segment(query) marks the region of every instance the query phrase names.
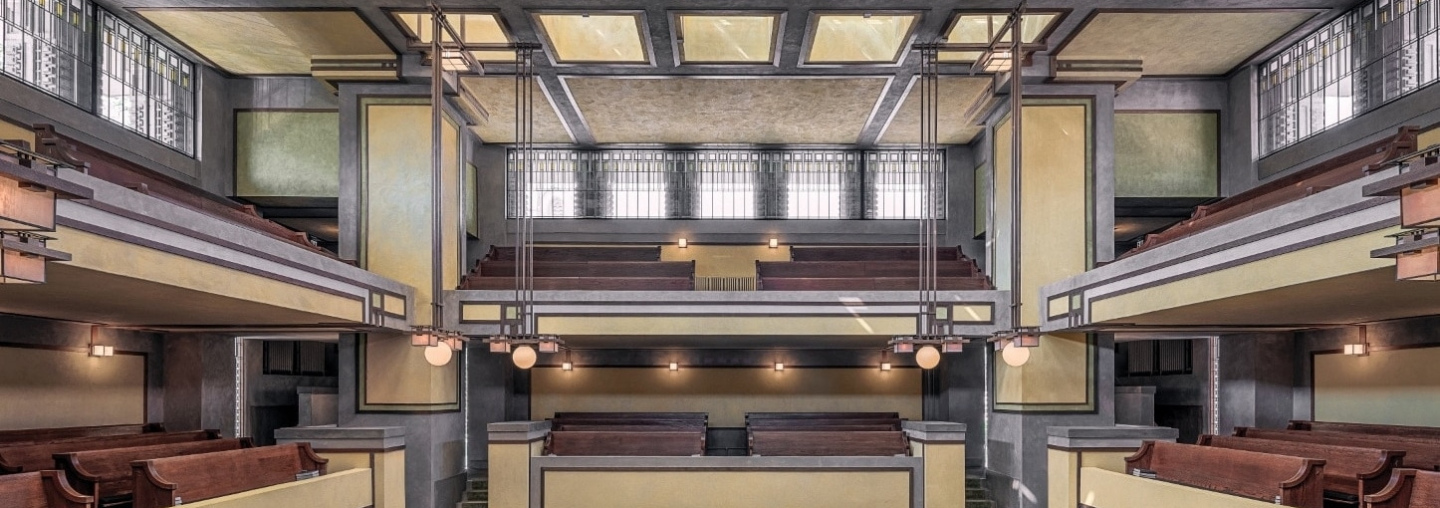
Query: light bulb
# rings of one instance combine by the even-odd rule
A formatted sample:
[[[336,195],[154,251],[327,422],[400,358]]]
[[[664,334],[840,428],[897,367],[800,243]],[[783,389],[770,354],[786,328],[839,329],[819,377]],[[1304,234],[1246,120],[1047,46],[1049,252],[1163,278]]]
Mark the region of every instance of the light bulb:
[[[454,352],[452,348],[447,344],[439,344],[432,346],[425,347],[424,355],[427,362],[434,366],[439,367],[447,365],[452,359]]]
[[[1021,367],[1027,363],[1031,355],[1031,348],[1018,347],[1011,343],[1007,343],[1002,352],[1002,358],[1006,364],[1012,367]]]
[[[530,369],[536,364],[537,358],[537,354],[534,349],[527,345],[523,345],[514,349],[512,356],[512,361],[517,368],[524,369]]]
[[[939,351],[932,346],[927,345],[921,348],[917,351],[915,356],[917,364],[923,369],[928,370],[935,368],[940,363],[941,355]]]

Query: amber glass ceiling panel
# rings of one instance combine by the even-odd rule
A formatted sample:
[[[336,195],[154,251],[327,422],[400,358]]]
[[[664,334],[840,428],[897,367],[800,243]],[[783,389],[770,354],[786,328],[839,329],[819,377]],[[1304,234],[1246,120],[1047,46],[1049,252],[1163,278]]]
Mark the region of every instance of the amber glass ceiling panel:
[[[679,27],[678,38],[680,43],[682,63],[770,63],[773,59],[780,14],[727,14],[721,15],[686,13],[676,15]]]
[[[505,44],[513,41],[501,24],[498,15],[491,13],[447,13],[445,18],[458,33],[464,42],[470,44]],[[432,30],[433,24],[431,13],[426,12],[397,12],[392,15],[405,29],[412,42],[419,44],[430,44],[433,40]],[[514,60],[516,54],[512,51],[486,50],[471,52],[475,59],[482,62],[506,62]],[[441,38],[446,41],[450,40],[448,34]]]
[[[642,34],[642,16],[638,14],[566,14],[542,13],[535,16],[543,31],[549,47],[558,63],[603,63],[644,64],[650,62],[647,47]]]
[[[817,15],[812,24],[806,64],[891,63],[898,61],[913,29],[919,18],[919,14],[821,14]]]

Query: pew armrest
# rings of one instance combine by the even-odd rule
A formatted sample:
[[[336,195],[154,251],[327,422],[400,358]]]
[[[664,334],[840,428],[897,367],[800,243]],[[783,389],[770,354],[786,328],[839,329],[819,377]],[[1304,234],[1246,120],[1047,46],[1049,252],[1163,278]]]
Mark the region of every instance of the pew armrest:
[[[48,470],[41,472],[43,481],[46,485],[47,495],[58,496],[58,499],[51,498],[51,507],[62,506],[66,508],[86,508],[92,506],[96,501],[94,497],[80,494],[69,485],[60,471]]]
[[[1126,468],[1126,473],[1131,474],[1137,469],[1150,469],[1151,457],[1154,451],[1154,441],[1147,440],[1142,442],[1141,446],[1134,455],[1125,458]]]
[[[75,453],[56,453],[54,457],[58,469],[65,472],[69,479],[92,483],[100,481],[100,478],[92,473],[87,471],[81,466]]]
[[[1293,489],[1302,486],[1305,482],[1315,478],[1323,479],[1324,466],[1327,461],[1314,459],[1304,459],[1305,467],[1292,478],[1281,483],[1280,486],[1285,489]]]
[[[159,474],[154,468],[153,459],[132,462],[132,467],[135,479],[135,486],[137,491],[144,487],[152,487],[160,490],[173,491],[177,489],[179,485],[164,479]],[[140,482],[143,478],[144,482]]]
[[[1414,485],[1416,473],[1416,469],[1395,469],[1392,474],[1389,482],[1384,489],[1375,494],[1363,496],[1365,504],[1374,508],[1408,508],[1410,494]]]
[[[327,474],[327,469],[328,459],[321,457],[315,453],[309,442],[298,443],[302,461],[305,465],[307,470],[316,470],[322,475]]]

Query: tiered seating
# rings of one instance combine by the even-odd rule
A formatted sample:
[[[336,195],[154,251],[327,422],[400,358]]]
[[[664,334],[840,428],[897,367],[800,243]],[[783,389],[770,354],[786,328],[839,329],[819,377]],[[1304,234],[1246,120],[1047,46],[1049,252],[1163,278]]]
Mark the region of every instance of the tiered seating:
[[[768,456],[892,456],[909,454],[909,446],[901,427],[901,420],[897,413],[748,413],[746,417],[749,455]]]
[[[1402,127],[1396,135],[1370,144],[1289,175],[1268,182],[1210,205],[1198,207],[1191,218],[1156,234],[1148,235],[1141,245],[1119,257],[1127,257],[1263,211],[1268,210],[1363,177],[1367,169],[1394,158],[1414,152],[1417,148],[1418,129],[1414,127]]]
[[[1322,508],[1324,500],[1325,460],[1204,446],[1147,441],[1136,454],[1126,459],[1127,473],[1143,476],[1153,475],[1155,479],[1272,503],[1300,508]]]
[[[1440,473],[1407,469],[1399,469],[1393,474],[1390,482],[1382,492],[1364,497],[1364,508],[1424,508],[1440,506]]]
[[[756,261],[759,290],[821,291],[830,290],[914,290],[920,286],[920,249],[915,246],[811,247],[791,247],[791,262]],[[940,290],[984,290],[993,288],[988,279],[979,269],[974,260],[967,257],[956,247],[942,247],[937,249],[937,283]]]
[[[1431,470],[1440,470],[1440,441],[1421,438],[1314,431],[1274,430],[1240,427],[1235,429],[1235,435],[1249,438],[1341,446],[1395,450],[1406,452],[1401,459],[1401,467]]]
[[[0,506],[7,508],[93,508],[95,501],[93,497],[83,495],[72,489],[60,472],[51,470],[37,472],[0,476]]]
[[[659,247],[548,247],[535,247],[533,270],[535,290],[664,290],[689,291],[694,289],[695,265],[693,261],[679,262],[662,262]],[[515,251],[513,247],[492,246],[489,252],[462,281],[460,288],[475,290],[514,290],[517,284]]]
[[[1290,422],[1288,430],[1346,433],[1436,440],[1440,440],[1440,428],[1378,424],[1295,420]]]
[[[35,125],[35,132],[39,145],[35,151],[79,167],[88,166],[88,175],[182,206],[286,240],[318,253],[333,257],[332,253],[312,243],[305,233],[295,231],[262,217],[254,206],[239,203],[137,165],[96,148],[78,142],[57,133],[51,125]]]
[[[152,432],[164,432],[164,424],[152,423],[150,424],[131,424],[96,426],[53,428],[25,429],[0,431],[0,446],[28,443],[39,443],[65,439],[105,436],[138,434]]]
[[[285,483],[325,474],[327,460],[316,455],[307,442],[152,459],[133,462],[133,508],[155,508],[170,507]]]
[[[704,413],[603,413],[561,412],[551,419],[552,429],[545,442],[545,454],[561,456],[693,456],[704,455],[708,416]]]
[[[202,430],[185,432],[166,432],[113,436],[88,437],[0,447],[0,474],[11,474],[53,469],[55,464],[54,455],[65,453],[202,441],[220,439],[218,432],[213,430]]]
[[[1325,489],[1328,495],[1350,503],[1358,502],[1358,496],[1380,492],[1389,481],[1392,471],[1400,465],[1405,452],[1401,451],[1285,441],[1277,441],[1254,438],[1205,435],[1200,438],[1200,445],[1273,454],[1320,459],[1325,461]]]
[[[253,447],[249,438],[236,439],[222,439],[113,449],[60,453],[54,455],[56,466],[65,473],[72,486],[77,490],[101,500],[101,505],[121,504],[129,502],[133,487],[131,462],[135,461],[242,449]]]

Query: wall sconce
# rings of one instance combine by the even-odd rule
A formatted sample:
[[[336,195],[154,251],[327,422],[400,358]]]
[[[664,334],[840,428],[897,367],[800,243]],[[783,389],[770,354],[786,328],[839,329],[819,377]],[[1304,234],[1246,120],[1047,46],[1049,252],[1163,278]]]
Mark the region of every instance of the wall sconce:
[[[892,370],[892,366],[891,362],[887,361],[883,361],[880,365],[880,370],[883,372],[888,372]]]
[[[1396,239],[1396,246],[1371,251],[1371,258],[1394,258],[1396,263],[1396,281],[1440,281],[1440,237],[1435,230],[1409,230],[1391,236]]]
[[[776,362],[774,365],[774,370],[778,372],[783,372],[785,369],[785,364],[782,362]]]
[[[947,339],[941,344],[941,353],[961,353],[964,349],[965,340],[958,337],[952,337]]]
[[[57,161],[41,156],[29,150],[28,142],[4,141],[0,146],[0,230],[17,231],[55,231],[55,205],[58,199],[93,199],[93,189],[61,179],[53,174],[53,169],[42,169],[34,166],[37,161],[52,168],[61,164]]]
[[[92,357],[113,357],[114,353],[114,346],[91,344],[89,354]]]
[[[50,238],[26,232],[0,232],[0,284],[42,284],[46,282],[46,262],[51,261],[69,261],[72,257],[67,253],[53,250],[46,247],[46,243]]]
[[[1401,167],[1401,174],[1365,186],[1361,192],[1366,196],[1399,196],[1401,207],[1401,226],[1412,228],[1440,228],[1440,150],[1432,149],[1418,152],[1395,162]]]
[[[779,246],[779,242],[778,238],[770,238],[768,244],[769,248],[773,249],[777,249]]]
[[[574,370],[574,365],[571,359],[571,355],[567,349],[564,361],[561,366],[563,371],[569,372]]]
[[[882,356],[880,366],[880,370],[883,372],[888,372],[892,370],[892,364],[888,357],[888,351],[882,349]]]
[[[1362,325],[1357,327],[1358,342],[1344,345],[1344,354],[1352,356],[1368,356],[1369,352],[1368,341],[1368,327]]]
[[[679,238],[677,244],[678,248],[683,249],[688,248],[688,240],[685,238]]]
[[[670,362],[669,365],[669,370],[673,372],[678,371],[679,369],[679,364],[676,362]]]

